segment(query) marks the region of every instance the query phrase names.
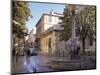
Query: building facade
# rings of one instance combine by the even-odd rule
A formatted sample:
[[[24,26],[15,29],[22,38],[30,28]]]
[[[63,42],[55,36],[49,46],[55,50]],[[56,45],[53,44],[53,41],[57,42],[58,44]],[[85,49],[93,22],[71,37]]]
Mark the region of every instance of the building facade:
[[[38,22],[36,26],[36,38],[38,45],[39,48],[37,49],[41,49],[40,50],[43,54],[47,54],[53,56],[63,56],[65,53],[66,55],[68,54],[64,52],[68,52],[65,50],[65,41],[59,41],[59,31],[60,33],[62,29],[63,29],[59,23],[60,22],[62,21],[59,19],[60,17],[64,15],[54,12],[49,12],[51,13],[46,14],[48,13],[43,14]]]
[[[65,56],[69,58],[70,58],[70,49],[69,51],[66,47],[66,44],[70,42],[71,39],[73,39],[72,37],[67,41],[60,41],[60,33],[61,33],[63,29],[59,23],[61,22],[60,17],[64,15],[58,13],[52,12],[49,13],[44,13],[41,17],[37,24],[36,25],[36,40],[38,48],[41,52],[41,53],[53,56]],[[84,41],[86,41],[85,44],[86,51],[90,51],[88,50],[95,52],[95,48],[96,48],[95,44],[95,40],[92,41],[88,38]],[[77,40],[79,41],[81,50],[82,50],[82,44],[81,40],[79,40],[80,39],[76,36],[77,32],[75,35],[75,37],[79,39]],[[72,34],[73,36],[73,32],[72,30]],[[75,24],[74,22],[73,24]],[[73,31],[73,28],[72,29]],[[90,43],[91,42],[91,45]]]
[[[36,34],[34,34],[34,29],[32,29],[28,35],[27,43],[29,44],[29,47],[33,47],[31,48],[35,47],[35,40],[36,36],[35,38]]]

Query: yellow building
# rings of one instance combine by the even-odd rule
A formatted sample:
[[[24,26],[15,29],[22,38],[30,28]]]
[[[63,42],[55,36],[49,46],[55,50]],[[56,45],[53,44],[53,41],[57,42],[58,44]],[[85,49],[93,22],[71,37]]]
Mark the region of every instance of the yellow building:
[[[58,18],[64,15],[58,13],[52,12],[48,13],[44,13],[41,17],[37,24],[36,25],[36,39],[38,47],[39,50],[40,48],[41,53],[51,55],[55,56],[54,55],[58,56],[56,55],[62,55],[62,57],[65,52],[66,52],[65,47],[65,42],[63,41],[59,41],[59,33],[63,28],[59,25],[59,21],[60,22],[62,21]],[[64,53],[61,53],[62,52]]]
[[[51,31],[53,32],[44,33],[41,37],[40,42],[40,48],[42,52],[46,54],[50,53],[50,54],[54,52],[56,48],[55,43],[56,45],[56,42],[55,31]]]

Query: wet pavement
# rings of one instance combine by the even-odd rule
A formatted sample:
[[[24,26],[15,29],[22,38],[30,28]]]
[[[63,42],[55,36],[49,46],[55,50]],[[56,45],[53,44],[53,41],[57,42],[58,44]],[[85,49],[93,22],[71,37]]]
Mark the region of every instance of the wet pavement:
[[[31,55],[30,60],[26,60],[26,57],[24,56],[19,56],[18,58],[18,62],[14,61],[14,64],[12,66],[12,72],[14,73],[18,73],[16,74],[21,73],[29,73],[42,72],[46,72],[55,71],[45,65],[46,63],[50,62],[50,58],[49,60],[47,57],[43,56],[32,56]]]
[[[68,70],[74,70],[78,69],[76,70],[85,69],[93,69],[91,68],[95,69],[96,66],[95,65],[90,63],[90,62],[82,60],[83,61],[79,60],[70,60],[66,59],[66,56],[65,58],[53,57],[41,55],[36,55],[38,56],[31,56],[30,60],[26,60],[26,57],[24,56],[19,56],[18,58],[18,62],[15,61],[13,65],[12,66],[12,72],[15,73],[19,74],[20,73],[29,73],[27,74],[32,73],[47,72],[59,71],[63,70],[61,71],[65,70],[67,71]]]
[[[50,62],[50,58],[43,56],[32,56],[30,60],[33,67],[34,68],[36,69],[36,72],[48,72],[53,71],[53,70],[45,65],[46,63]]]

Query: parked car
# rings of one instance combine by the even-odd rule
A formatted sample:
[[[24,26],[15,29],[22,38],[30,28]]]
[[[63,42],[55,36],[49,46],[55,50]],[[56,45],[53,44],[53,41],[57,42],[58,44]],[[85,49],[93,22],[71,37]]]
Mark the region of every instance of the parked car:
[[[34,48],[29,48],[31,56],[35,56],[39,54],[38,53],[36,49]]]

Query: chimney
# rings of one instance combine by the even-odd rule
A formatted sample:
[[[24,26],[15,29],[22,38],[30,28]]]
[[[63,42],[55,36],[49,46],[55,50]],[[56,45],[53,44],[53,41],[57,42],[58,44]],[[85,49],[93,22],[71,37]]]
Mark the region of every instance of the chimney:
[[[53,8],[50,12],[51,15],[55,14],[53,12]]]

